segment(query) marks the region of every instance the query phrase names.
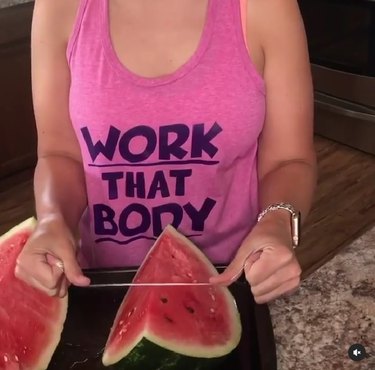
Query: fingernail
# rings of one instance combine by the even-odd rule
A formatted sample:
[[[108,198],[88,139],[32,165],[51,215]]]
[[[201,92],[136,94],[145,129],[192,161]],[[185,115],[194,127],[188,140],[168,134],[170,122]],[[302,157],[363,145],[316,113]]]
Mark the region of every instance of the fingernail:
[[[59,298],[64,298],[66,294],[66,292],[60,292],[59,294]]]
[[[87,277],[83,275],[78,278],[78,282],[83,285],[89,285],[90,283],[90,279]]]
[[[83,275],[75,275],[77,276],[73,276],[69,279],[68,277],[69,282],[74,285],[79,286],[86,286],[90,284],[90,279],[86,277]]]
[[[222,286],[226,286],[227,285],[227,281],[225,280],[221,280],[220,277],[213,277],[209,279],[209,283],[216,285]]]

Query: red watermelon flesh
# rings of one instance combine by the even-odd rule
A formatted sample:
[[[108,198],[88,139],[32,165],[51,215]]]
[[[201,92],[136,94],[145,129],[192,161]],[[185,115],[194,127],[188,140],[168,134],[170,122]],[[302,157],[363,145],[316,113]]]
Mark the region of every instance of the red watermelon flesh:
[[[216,286],[174,286],[164,287],[133,287],[129,289],[119,310],[112,328],[103,357],[103,363],[107,365],[117,362],[124,357],[144,338],[163,348],[182,355],[205,358],[221,357],[231,352],[238,344],[241,334],[241,326],[238,313],[234,299],[227,288]],[[135,277],[133,282],[207,282],[210,277],[217,274],[216,269],[197,247],[169,225],[150,251]]]
[[[56,347],[59,341],[67,311],[67,298],[62,299],[48,296],[42,292],[17,279],[14,274],[16,260],[18,256],[35,226],[35,220],[31,218],[17,226],[0,238],[0,370],[7,370],[21,369],[26,370],[41,370],[47,368]]]

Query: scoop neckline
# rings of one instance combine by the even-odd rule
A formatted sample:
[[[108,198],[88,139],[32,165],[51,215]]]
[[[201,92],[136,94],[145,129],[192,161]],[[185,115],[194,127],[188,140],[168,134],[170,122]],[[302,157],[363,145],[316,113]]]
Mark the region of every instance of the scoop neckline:
[[[214,14],[214,6],[215,0],[207,0],[207,6],[205,20],[198,44],[193,54],[180,66],[173,72],[169,74],[153,77],[146,77],[138,74],[132,71],[125,65],[121,61],[115,49],[112,41],[110,25],[109,2],[111,0],[104,0],[99,2],[101,3],[101,34],[104,52],[108,61],[121,77],[131,81],[132,82],[137,85],[146,86],[157,86],[170,83],[181,78],[195,68],[204,54],[208,47],[213,30]]]

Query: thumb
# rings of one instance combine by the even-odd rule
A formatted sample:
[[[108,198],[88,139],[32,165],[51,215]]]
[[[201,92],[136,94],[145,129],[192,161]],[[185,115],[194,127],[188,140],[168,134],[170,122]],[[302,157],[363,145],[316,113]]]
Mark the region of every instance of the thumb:
[[[245,252],[245,248],[240,248],[232,261],[223,272],[219,275],[214,276],[209,279],[209,282],[215,284],[230,285],[239,278],[243,271],[244,264],[248,256],[249,252]]]
[[[262,253],[262,250],[259,250],[254,253],[250,254],[250,255],[246,260],[244,264],[244,269],[250,269],[253,264],[259,259]]]
[[[253,252],[246,254],[241,251],[239,251],[233,260],[228,266],[222,274],[218,275],[210,278],[209,282],[212,283],[217,284],[230,285],[239,278],[242,273],[244,268],[249,269],[259,258],[263,251],[260,250],[253,253]]]
[[[77,259],[73,250],[73,248],[69,248],[64,251],[65,252],[60,254],[60,260],[53,257],[55,260],[54,266],[59,266],[59,268],[63,268],[66,278],[71,284],[78,286],[86,286],[90,284],[90,279],[85,276],[84,275],[78,263]],[[60,265],[62,261],[62,266]]]

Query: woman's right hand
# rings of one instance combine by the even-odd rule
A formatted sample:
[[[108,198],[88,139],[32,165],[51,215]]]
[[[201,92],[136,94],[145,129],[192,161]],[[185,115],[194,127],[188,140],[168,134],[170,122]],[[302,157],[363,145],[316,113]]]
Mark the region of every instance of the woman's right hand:
[[[81,286],[86,286],[90,284],[90,280],[84,276],[76,258],[76,241],[69,229],[62,220],[55,218],[48,220],[44,220],[38,223],[36,228],[18,257],[15,272],[16,276],[30,285],[41,290],[50,296],[57,296],[64,297],[70,284]]]

